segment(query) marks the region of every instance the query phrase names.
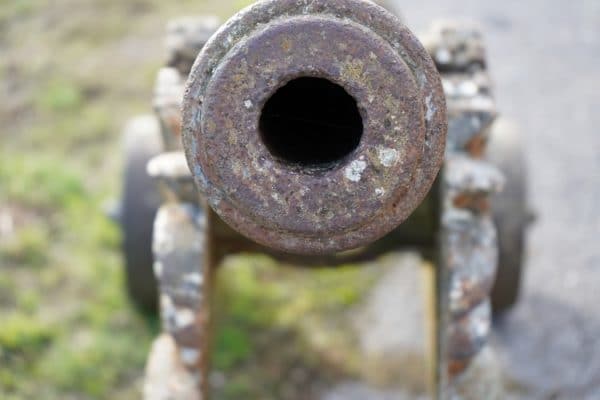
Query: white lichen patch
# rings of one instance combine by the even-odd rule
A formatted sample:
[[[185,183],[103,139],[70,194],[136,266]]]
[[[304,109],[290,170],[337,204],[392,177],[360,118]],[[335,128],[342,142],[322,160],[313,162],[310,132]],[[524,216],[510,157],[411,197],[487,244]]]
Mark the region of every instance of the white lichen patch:
[[[194,168],[194,173],[195,181],[197,185],[201,191],[206,191],[208,186],[208,181],[202,169],[199,165],[194,165],[193,170]]]
[[[174,238],[171,232],[172,223],[171,218],[171,214],[164,208],[157,213],[154,226],[154,235],[152,247],[154,255],[161,255],[170,253],[175,249],[176,245]]]
[[[157,278],[159,279],[162,277],[163,271],[163,266],[162,262],[158,261],[155,261],[153,264],[154,273]]]
[[[431,95],[430,95],[426,97],[426,115],[425,117],[427,122],[431,121],[432,118],[437,110],[433,104],[432,97]]]
[[[475,96],[478,92],[479,89],[476,83],[470,80],[462,82],[461,81],[459,88],[460,95],[466,97],[470,97]]]
[[[367,164],[364,160],[355,160],[351,162],[349,166],[345,170],[345,177],[349,180],[353,182],[359,182],[361,178],[363,171],[367,168]]]
[[[378,150],[378,154],[379,160],[383,166],[387,167],[391,167],[392,166],[398,161],[399,155],[397,150],[396,149],[388,148],[381,148],[379,149]]]
[[[384,189],[380,187],[375,189],[375,194],[379,197],[383,196],[385,193],[385,189]]]
[[[448,64],[452,60],[452,56],[449,50],[443,47],[438,49],[435,53],[435,58],[438,63],[443,64]]]
[[[185,283],[186,283],[199,287],[201,286],[203,282],[203,278],[201,274],[199,273],[190,273],[185,275],[184,275],[183,279]]]
[[[192,348],[184,347],[180,350],[180,356],[181,360],[184,364],[188,366],[192,366],[196,364],[199,360],[200,356],[200,352],[196,349]]]
[[[244,105],[246,109],[250,109],[253,105],[252,101],[248,99],[244,101]]]
[[[270,196],[277,204],[284,206],[286,205],[288,200],[284,199],[284,197],[278,193],[277,192],[273,192]]]
[[[174,306],[173,302],[169,295],[162,293],[160,296],[160,304],[163,314],[167,314],[171,312]]]
[[[174,313],[175,320],[175,324],[177,328],[182,328],[193,324],[195,317],[194,312],[190,309],[185,308],[183,309],[176,309]]]
[[[212,209],[218,209],[222,200],[222,196],[218,193],[216,193],[209,197],[208,196],[208,201],[210,206],[214,208]]]
[[[451,81],[443,78],[442,83],[443,89],[445,94],[450,97],[453,97],[457,95],[457,90],[455,84]]]

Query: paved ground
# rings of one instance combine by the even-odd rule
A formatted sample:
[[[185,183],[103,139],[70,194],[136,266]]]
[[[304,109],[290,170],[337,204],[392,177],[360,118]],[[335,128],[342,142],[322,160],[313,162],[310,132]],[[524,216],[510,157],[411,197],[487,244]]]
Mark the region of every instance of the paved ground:
[[[600,399],[600,76],[600,2],[595,0],[564,1],[558,0],[503,1],[457,0],[450,2],[423,0],[417,2],[397,1],[407,24],[417,31],[422,30],[433,17],[461,17],[481,22],[487,39],[491,72],[496,82],[499,108],[503,114],[515,120],[521,126],[526,144],[531,205],[539,218],[529,234],[528,258],[523,295],[519,306],[497,323],[493,342],[499,355],[504,376],[510,387],[510,397],[517,399]],[[407,269],[401,266],[392,271],[376,290],[370,303],[372,328],[362,333],[362,345],[370,351],[400,350],[409,340],[393,333],[415,320],[414,316],[390,320],[390,311],[407,304],[411,291],[399,298],[401,291],[389,283],[407,278]],[[350,382],[333,389],[326,400],[411,398],[405,393],[380,391]]]

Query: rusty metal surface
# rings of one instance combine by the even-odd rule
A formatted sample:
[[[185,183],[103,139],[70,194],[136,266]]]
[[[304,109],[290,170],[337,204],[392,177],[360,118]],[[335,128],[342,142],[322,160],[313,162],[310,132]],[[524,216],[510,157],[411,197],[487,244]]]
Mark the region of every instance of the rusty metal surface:
[[[154,112],[157,116],[161,126],[161,132],[165,149],[167,151],[174,151],[182,148],[181,139],[181,103],[183,95],[184,85],[185,80],[181,74],[176,68],[170,67],[163,67],[158,72],[154,88],[153,103]]]
[[[440,399],[464,400],[479,399],[481,387],[491,384],[487,398],[493,399],[502,398],[499,383],[487,382],[483,385],[466,377],[474,376],[473,370],[483,354],[493,354],[492,349],[486,347],[490,330],[491,320],[490,292],[493,286],[498,262],[498,238],[491,214],[491,196],[503,189],[504,177],[498,169],[484,159],[489,127],[496,116],[496,111],[488,75],[485,69],[486,65],[481,36],[474,28],[453,23],[439,24],[434,25],[428,46],[441,72],[448,103],[449,127],[447,152],[443,170],[441,194],[442,222],[440,233],[439,310],[440,331],[439,344],[439,374],[438,391]]]
[[[188,203],[167,203],[160,208],[155,221],[153,249],[155,259],[154,270],[160,288],[160,306],[163,331],[172,341],[173,355],[169,356],[178,367],[165,372],[162,380],[170,380],[174,374],[178,374],[187,380],[191,377],[194,386],[191,390],[188,384],[180,386],[171,386],[165,399],[181,398],[200,399],[205,398],[207,387],[207,374],[210,315],[209,298],[212,285],[212,269],[209,260],[209,252],[206,217],[203,211],[196,206]],[[162,352],[167,351],[164,346],[158,346],[155,351]],[[180,391],[184,389],[189,393],[184,396]],[[148,371],[155,371],[149,364]],[[155,358],[150,356],[150,363]]]
[[[168,23],[166,31],[166,39],[167,61],[165,66],[159,70],[155,83],[153,99],[153,108],[159,119],[166,151],[173,151],[182,149],[181,138],[181,105],[185,82],[195,59],[206,42],[219,26],[219,19],[214,16],[190,16],[174,19]]]
[[[489,199],[491,195],[502,188],[503,180],[499,172],[484,161],[471,159],[465,152],[449,155],[444,170],[443,207],[441,237],[440,277],[441,281],[441,355],[441,399],[472,399],[456,395],[456,388],[462,376],[467,372],[486,344],[488,339],[491,321],[491,310],[489,297],[495,278],[498,256],[498,248],[496,230],[492,220]]]
[[[178,348],[172,336],[168,334],[161,334],[153,343],[146,366],[145,377],[143,389],[143,400],[172,400],[176,399],[197,400],[205,400],[199,393],[197,385],[196,372],[190,370],[182,363]]]
[[[210,15],[201,15],[199,16],[190,16],[182,17],[169,21],[166,30],[167,66],[175,68],[183,76],[187,77],[198,54],[208,40],[220,26],[220,22],[218,17]]]
[[[158,183],[164,202],[172,202],[176,201],[187,202],[194,204],[198,202],[198,193],[188,167],[182,151],[166,152],[159,155],[150,160],[147,166],[147,173]]]
[[[422,37],[422,41],[434,60],[439,71],[443,73],[457,71],[465,71],[482,70],[487,67],[486,60],[485,48],[480,28],[477,24],[469,23],[465,21],[447,20],[438,20],[433,23],[426,36]]]
[[[487,343],[489,333],[491,324],[491,308],[488,300],[484,299],[469,312],[460,317],[456,318],[448,328],[447,334],[448,336],[448,371],[453,378],[466,369],[472,361],[473,357],[479,353]]]
[[[259,252],[268,254],[280,261],[303,267],[335,267],[349,263],[372,260],[386,253],[403,248],[418,249],[424,253],[431,253],[436,244],[436,234],[438,226],[435,215],[437,204],[436,193],[430,193],[416,211],[400,226],[382,238],[368,245],[349,251],[331,254],[314,255],[310,256],[286,253],[259,244],[250,240],[231,228],[216,215],[212,219],[211,234],[218,245],[215,251],[222,256],[246,252]],[[182,151],[163,153],[151,159],[147,166],[147,173],[157,182],[164,202],[181,202],[198,203],[198,194],[191,174]],[[199,206],[205,207],[204,203]]]
[[[487,298],[494,281],[495,273],[495,266],[497,258],[496,234],[491,218],[474,218],[469,211],[449,211],[445,216],[443,224],[444,228],[449,233],[442,238],[447,241],[444,245],[448,250],[445,266],[452,271],[449,283],[449,292],[448,309],[454,315],[459,316],[469,311]]]
[[[271,0],[257,3],[234,17],[209,41],[193,67],[186,90],[183,109],[184,141],[188,162],[199,188],[217,214],[236,230],[262,244],[290,252],[305,253],[323,253],[350,249],[376,240],[400,224],[421,202],[429,190],[443,158],[446,126],[445,103],[439,78],[431,59],[413,35],[392,15],[374,4],[355,0],[315,1]],[[262,107],[272,94],[292,79],[306,76],[324,78],[341,86],[355,99],[362,118],[363,132],[359,146],[343,159],[326,166],[299,165],[283,162],[272,154],[260,138],[259,121]]]
[[[479,157],[483,155],[487,140],[489,127],[491,126],[497,115],[495,102],[492,96],[492,90],[489,76],[485,70],[477,70],[472,72],[464,72],[442,73],[442,80],[448,103],[448,137],[452,139],[448,140],[448,146],[452,146],[452,150],[459,150],[466,149],[473,156]]]

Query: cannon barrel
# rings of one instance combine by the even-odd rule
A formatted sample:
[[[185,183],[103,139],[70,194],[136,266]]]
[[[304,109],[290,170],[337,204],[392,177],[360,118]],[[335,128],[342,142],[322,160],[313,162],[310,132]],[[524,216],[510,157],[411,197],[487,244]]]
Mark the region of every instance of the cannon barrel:
[[[392,14],[374,3],[363,0],[269,0],[256,3],[234,16],[211,38],[198,56],[188,79],[183,104],[183,142],[187,160],[197,186],[212,209],[234,229],[256,242],[291,253],[318,254],[337,252],[368,244],[388,233],[408,217],[428,193],[443,160],[446,134],[446,107],[439,76],[431,59],[414,35]]]

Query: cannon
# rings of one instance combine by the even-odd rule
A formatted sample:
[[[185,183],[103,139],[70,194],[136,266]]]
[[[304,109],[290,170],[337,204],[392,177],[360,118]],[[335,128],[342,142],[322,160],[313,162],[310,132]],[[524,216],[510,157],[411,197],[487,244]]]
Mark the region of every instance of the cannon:
[[[405,246],[419,248],[435,261],[434,366],[432,373],[436,397],[443,399],[464,395],[461,380],[485,344],[490,324],[492,302],[500,311],[514,304],[518,290],[523,235],[527,222],[524,182],[509,173],[507,182],[501,171],[507,167],[514,171],[521,159],[511,131],[495,123],[496,113],[480,32],[468,25],[439,22],[420,41],[394,14],[371,2],[359,0],[265,0],[238,13],[206,40],[216,24],[200,20],[179,22],[177,33],[184,36],[192,32],[191,51],[175,51],[172,64],[160,71],[154,103],[158,122],[152,129],[163,132],[163,152],[151,158],[146,170],[156,184],[147,186],[149,192],[159,189],[163,200],[157,211],[152,234],[152,249],[164,333],[156,340],[148,360],[145,399],[207,399],[211,309],[210,301],[215,269],[225,255],[241,252],[263,252],[292,263],[326,265],[366,259]],[[136,281],[149,271],[133,270],[128,280]],[[494,289],[500,240],[500,254],[499,285]],[[499,197],[503,186],[510,188],[508,197]]]

